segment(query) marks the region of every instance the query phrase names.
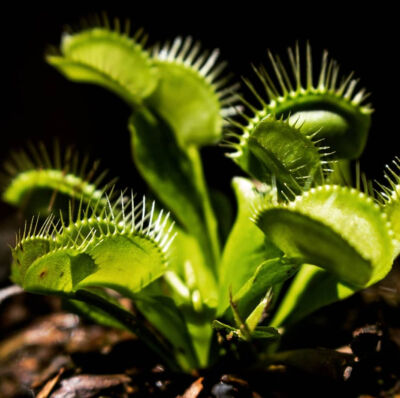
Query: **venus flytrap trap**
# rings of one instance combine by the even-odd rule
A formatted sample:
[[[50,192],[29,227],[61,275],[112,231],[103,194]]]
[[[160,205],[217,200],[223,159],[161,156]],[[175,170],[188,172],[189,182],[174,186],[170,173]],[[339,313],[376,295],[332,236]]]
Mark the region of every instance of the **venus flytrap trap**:
[[[94,200],[98,201],[97,205],[105,206],[106,202],[103,196],[106,191],[115,184],[116,179],[104,182],[108,171],[99,171],[99,162],[95,161],[90,164],[88,155],[81,160],[78,153],[70,146],[62,154],[59,143],[55,142],[52,157],[42,142],[38,146],[29,145],[28,150],[23,150],[12,152],[8,161],[4,162],[4,172],[1,177],[2,193],[3,201],[22,210],[29,215],[31,213],[39,213],[43,216],[47,215],[54,209],[68,209],[68,201],[72,199],[79,203],[81,201],[86,204]]]
[[[217,63],[218,50],[206,54],[190,37],[148,49],[145,35],[140,31],[130,38],[128,24],[123,33],[118,19],[112,26],[106,18],[105,23],[63,35],[60,50],[53,50],[46,59],[70,80],[99,85],[120,96],[133,110],[128,123],[135,166],[160,204],[151,203],[124,190],[117,198],[107,183],[101,189],[86,166],[72,167],[69,157],[62,163],[57,150],[53,162],[42,146],[32,152],[33,160],[26,154],[17,155],[6,167],[10,175],[3,194],[5,200],[34,215],[44,208],[54,211],[44,220],[36,215],[19,235],[13,251],[12,280],[29,292],[60,296],[81,313],[100,323],[133,331],[171,368],[190,371],[211,366],[222,354],[216,342],[216,334],[226,334],[233,345],[237,339],[264,349],[279,338],[277,327],[290,325],[316,309],[347,296],[384,278],[400,250],[399,207],[399,159],[387,173],[388,186],[381,186],[379,195],[371,195],[344,184],[351,170],[349,160],[358,158],[365,146],[370,123],[371,107],[364,103],[367,96],[363,89],[355,93],[356,80],[349,76],[340,82],[338,65],[324,53],[318,79],[314,77],[311,50],[307,44],[305,73],[298,46],[288,51],[292,73],[287,71],[280,59],[269,54],[275,78],[264,67],[255,69],[262,89],[245,80],[258,105],[253,105],[223,73],[225,63]],[[219,222],[204,174],[200,151],[203,146],[217,144],[223,140],[231,150],[229,155],[249,177],[235,177],[232,182],[238,209],[236,219],[225,241],[218,233]],[[134,315],[120,304],[121,297],[130,298],[140,316]],[[74,200],[69,206],[53,199],[61,194]]]
[[[377,191],[380,197],[380,203],[383,208],[386,215],[392,226],[392,228],[395,234],[395,256],[400,255],[400,244],[399,240],[400,232],[400,160],[397,156],[393,161],[393,167],[387,166],[387,172],[385,173],[385,177],[390,187],[380,184],[379,185],[381,192]]]

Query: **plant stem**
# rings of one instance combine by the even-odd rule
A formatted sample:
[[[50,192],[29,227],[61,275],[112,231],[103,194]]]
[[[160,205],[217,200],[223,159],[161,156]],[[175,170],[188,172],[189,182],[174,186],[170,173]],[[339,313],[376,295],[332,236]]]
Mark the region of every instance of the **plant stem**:
[[[158,355],[171,370],[176,371],[180,371],[180,370],[176,363],[172,359],[173,355],[166,345],[161,341],[131,313],[126,310],[111,303],[101,297],[86,290],[77,290],[74,296],[74,299],[89,303],[108,313],[122,324],[144,342],[152,351]]]
[[[216,267],[219,261],[220,253],[220,249],[218,233],[218,226],[214,212],[211,203],[207,186],[204,175],[202,162],[199,151],[196,147],[193,146],[188,148],[187,152],[193,166],[193,170],[195,177],[195,182],[202,200],[205,223],[205,227],[208,234],[209,246],[211,253],[215,275],[217,275]]]

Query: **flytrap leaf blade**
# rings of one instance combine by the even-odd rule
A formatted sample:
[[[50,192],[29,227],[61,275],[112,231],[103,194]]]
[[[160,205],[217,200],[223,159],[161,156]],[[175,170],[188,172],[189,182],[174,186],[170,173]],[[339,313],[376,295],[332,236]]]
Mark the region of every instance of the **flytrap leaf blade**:
[[[283,253],[271,242],[265,236],[250,219],[253,214],[254,208],[261,203],[262,200],[269,200],[273,201],[276,194],[271,187],[265,186],[265,192],[263,193],[257,189],[255,185],[248,179],[240,177],[233,178],[233,186],[236,196],[238,204],[238,214],[225,246],[219,270],[220,280],[219,290],[220,292],[220,297],[218,309],[218,316],[222,315],[229,306],[229,294],[230,290],[234,296],[252,276],[258,266],[267,259],[280,257]],[[265,290],[269,287],[265,285]]]
[[[323,307],[348,297],[361,289],[341,283],[336,276],[321,268],[310,265],[303,265],[295,277],[278,308],[270,324],[276,327],[287,326],[299,321],[306,316]]]
[[[169,126],[160,118],[146,110],[142,109],[131,116],[129,127],[131,132],[132,148],[135,163],[139,171],[156,195],[173,214],[175,219],[183,226],[185,230],[198,239],[200,245],[207,262],[213,267],[215,259],[215,254],[212,250],[213,244],[207,230],[206,223],[206,217],[203,205],[204,198],[199,190],[193,164],[188,154],[179,147]],[[217,238],[216,220],[214,231]]]
[[[170,297],[140,294],[135,296],[135,302],[139,310],[151,324],[155,326],[175,348],[176,353],[178,360],[184,369],[192,369],[198,367],[198,362],[185,320],[179,308]]]

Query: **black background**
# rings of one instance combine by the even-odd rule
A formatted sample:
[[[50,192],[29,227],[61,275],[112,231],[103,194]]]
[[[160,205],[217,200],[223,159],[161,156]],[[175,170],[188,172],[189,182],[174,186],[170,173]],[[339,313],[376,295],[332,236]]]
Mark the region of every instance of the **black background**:
[[[83,153],[88,151],[96,158],[101,158],[103,167],[110,169],[110,176],[121,175],[121,185],[130,186],[139,191],[144,189],[130,161],[129,138],[126,126],[130,110],[123,102],[107,91],[97,87],[71,83],[45,63],[43,55],[48,44],[58,45],[64,25],[79,26],[79,19],[105,10],[110,17],[130,18],[134,29],[142,26],[150,35],[149,44],[173,38],[178,35],[190,35],[201,40],[205,48],[220,48],[223,59],[229,61],[231,71],[235,73],[237,81],[242,76],[254,77],[249,64],[267,63],[266,48],[285,56],[287,47],[293,45],[297,39],[302,44],[309,40],[313,48],[314,57],[319,60],[322,50],[326,48],[341,63],[343,72],[355,71],[361,82],[372,94],[371,99],[375,109],[370,139],[361,164],[371,178],[380,178],[384,164],[390,162],[400,151],[395,141],[399,132],[397,117],[399,112],[400,77],[397,59],[399,49],[397,12],[379,7],[350,10],[350,1],[346,4],[320,2],[316,5],[262,2],[222,3],[188,2],[184,3],[129,2],[77,6],[63,2],[52,6],[9,4],[9,9],[2,11],[1,34],[1,98],[1,137],[0,160],[5,160],[11,148],[17,148],[29,139],[34,142],[41,140],[50,144],[53,137],[58,137],[63,145],[73,144]],[[205,150],[205,166],[212,184],[227,189],[231,175],[240,172],[223,156],[224,150],[220,147]]]

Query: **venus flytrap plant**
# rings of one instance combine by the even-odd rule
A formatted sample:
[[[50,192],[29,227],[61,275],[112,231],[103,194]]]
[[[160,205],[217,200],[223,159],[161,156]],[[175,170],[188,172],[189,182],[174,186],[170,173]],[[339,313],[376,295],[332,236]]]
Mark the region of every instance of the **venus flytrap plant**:
[[[240,133],[232,144],[235,151],[229,155],[246,171],[253,175],[263,168],[259,161],[260,155],[256,160],[251,150],[251,142],[261,125],[273,116],[288,117],[288,125],[292,121],[300,124],[298,131],[305,135],[321,137],[332,149],[322,148],[329,151],[329,161],[321,160],[322,169],[320,182],[312,177],[301,187],[288,183],[287,174],[297,169],[275,167],[274,177],[286,187],[294,200],[292,200],[284,193],[285,200],[276,206],[267,206],[255,215],[256,221],[270,239],[286,254],[318,266],[304,265],[301,269],[276,310],[272,325],[279,326],[298,320],[319,307],[348,296],[363,286],[369,285],[381,279],[388,272],[395,257],[391,252],[392,238],[387,237],[392,233],[390,224],[381,227],[387,221],[381,220],[377,236],[371,239],[374,254],[385,251],[390,253],[386,259],[386,265],[374,265],[368,277],[367,267],[342,259],[344,274],[340,276],[340,266],[335,266],[328,272],[322,268],[331,268],[322,258],[306,259],[303,255],[312,256],[313,247],[317,248],[318,256],[323,256],[328,242],[334,243],[336,231],[329,229],[330,238],[319,241],[323,234],[317,225],[306,227],[308,221],[313,223],[317,220],[303,219],[304,214],[297,213],[305,210],[318,212],[319,205],[324,211],[321,221],[352,226],[350,214],[354,216],[356,212],[350,211],[344,222],[336,219],[345,208],[345,203],[348,199],[357,209],[362,207],[356,198],[364,194],[355,190],[347,189],[339,195],[344,195],[343,204],[337,209],[329,206],[338,194],[326,194],[323,207],[316,202],[300,199],[311,196],[310,186],[318,186],[318,190],[339,190],[339,186],[332,186],[330,181],[342,183],[349,180],[349,167],[348,160],[359,155],[364,148],[368,131],[371,106],[362,104],[366,97],[364,89],[353,95],[357,81],[350,76],[337,85],[339,68],[334,61],[328,61],[327,54],[323,56],[320,74],[316,85],[312,73],[311,50],[307,46],[306,82],[302,83],[301,65],[298,45],[294,50],[288,49],[293,73],[292,80],[279,58],[269,54],[280,90],[276,86],[272,78],[264,68],[255,70],[265,89],[268,99],[263,99],[251,83],[246,83],[262,107],[258,110],[244,99],[244,103],[253,114],[252,119],[243,114],[246,124],[236,123]],[[284,151],[276,145],[273,151],[265,145],[264,165],[272,162],[286,166],[293,158],[289,150]],[[356,278],[362,278],[363,269],[365,282],[356,287],[359,282],[347,280],[353,272],[357,273]],[[341,252],[332,251],[327,257],[339,262]],[[360,234],[358,243],[363,242],[364,225],[356,225]],[[378,205],[374,204],[376,217],[385,217]],[[386,235],[386,240],[375,248],[377,237]],[[334,173],[329,176],[323,171],[325,162]],[[304,162],[303,169],[307,166],[307,156],[300,156],[299,160]],[[367,202],[373,207],[373,198],[365,198]],[[361,218],[364,222],[368,219],[366,212]],[[348,236],[351,250],[355,248]],[[274,213],[279,221],[277,225],[274,220]],[[306,153],[303,146],[296,146]],[[265,140],[269,133],[264,133]],[[291,205],[286,208],[286,201]]]
[[[148,50],[142,31],[130,38],[128,24],[123,34],[118,20],[112,29],[107,19],[103,25],[63,35],[60,52],[54,50],[46,59],[70,80],[100,85],[121,97],[132,109],[129,126],[134,164],[161,205],[150,204],[144,197],[141,202],[124,190],[118,198],[110,197],[83,173],[70,172],[56,160],[55,165],[43,154],[39,163],[26,160],[26,154],[17,158],[3,197],[21,208],[28,191],[37,190],[42,200],[28,208],[35,213],[53,196],[41,197],[40,188],[81,199],[78,208],[70,211],[61,203],[50,206],[62,212],[41,221],[36,216],[18,237],[13,253],[12,280],[29,292],[58,295],[69,301],[78,311],[101,323],[130,330],[137,334],[172,368],[188,371],[209,366],[217,360],[221,352],[213,349],[214,328],[231,337],[262,346],[280,337],[276,327],[289,325],[321,306],[345,297],[380,280],[388,273],[399,250],[399,161],[388,172],[389,187],[383,187],[379,199],[342,184],[350,169],[348,161],[361,155],[366,142],[370,121],[371,107],[364,104],[365,90],[354,93],[356,82],[351,75],[339,84],[339,67],[324,54],[317,83],[313,77],[311,50],[307,45],[305,74],[302,70],[299,46],[289,52],[292,74],[287,71],[278,57],[270,56],[275,79],[263,68],[255,69],[265,94],[246,79],[246,84],[258,103],[257,107],[236,92],[237,85],[228,86],[228,78],[220,76],[226,64],[217,62],[218,50],[207,56],[191,38],[177,38],[171,43]],[[203,146],[217,144],[224,136],[232,158],[251,178],[237,177],[232,180],[238,207],[237,216],[225,243],[218,234],[218,223],[204,174],[200,151]],[[121,306],[118,297],[129,298],[146,321],[141,320]],[[293,277],[288,289],[282,290],[283,283]]]

